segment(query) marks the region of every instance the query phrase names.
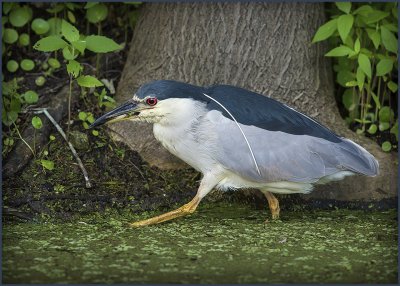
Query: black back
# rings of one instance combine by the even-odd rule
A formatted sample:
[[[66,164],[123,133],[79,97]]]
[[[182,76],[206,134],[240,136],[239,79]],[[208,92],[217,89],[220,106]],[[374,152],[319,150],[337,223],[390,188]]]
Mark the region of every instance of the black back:
[[[170,98],[190,98],[205,102],[209,110],[220,110],[226,118],[232,119],[223,108],[202,94],[204,93],[221,103],[235,118],[240,123],[246,125],[252,125],[270,131],[279,131],[291,134],[300,135],[307,135],[322,138],[332,142],[341,142],[340,137],[321,124],[305,115],[273,99],[245,89],[227,85],[217,85],[205,88],[179,82],[166,80],[159,80],[144,85],[137,91],[137,96],[141,98],[150,95],[154,95],[160,100]]]

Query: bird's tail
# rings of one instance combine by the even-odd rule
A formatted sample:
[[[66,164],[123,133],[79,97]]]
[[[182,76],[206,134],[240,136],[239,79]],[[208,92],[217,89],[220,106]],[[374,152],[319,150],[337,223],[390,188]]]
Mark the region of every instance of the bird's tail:
[[[342,142],[338,144],[340,157],[339,161],[341,166],[345,169],[349,170],[356,173],[368,176],[375,176],[379,174],[379,164],[375,157],[371,154],[365,149],[359,145],[348,139],[342,138]]]

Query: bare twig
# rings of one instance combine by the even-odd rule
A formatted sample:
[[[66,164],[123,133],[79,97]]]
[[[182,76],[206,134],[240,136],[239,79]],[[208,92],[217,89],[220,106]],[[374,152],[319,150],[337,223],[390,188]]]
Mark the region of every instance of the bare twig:
[[[30,150],[32,153],[35,158],[36,156],[35,151],[33,150],[29,144],[25,141],[21,135],[17,126],[15,123],[13,123],[15,127],[19,137],[23,142]]]
[[[44,113],[46,116],[52,123],[65,140],[67,143],[70,149],[77,161],[79,166],[81,169],[85,179],[86,185],[87,188],[91,188],[92,186],[89,179],[88,174],[84,166],[75,149],[72,144],[68,141],[67,137],[64,131],[45,108],[38,108],[34,109],[31,110],[34,110],[36,114]]]

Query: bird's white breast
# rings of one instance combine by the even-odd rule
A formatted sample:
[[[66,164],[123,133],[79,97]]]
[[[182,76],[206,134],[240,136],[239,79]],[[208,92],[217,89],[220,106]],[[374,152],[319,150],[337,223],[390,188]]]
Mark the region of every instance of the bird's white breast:
[[[164,147],[170,152],[190,165],[194,168],[203,173],[209,172],[215,166],[216,162],[212,157],[212,152],[213,141],[212,130],[207,130],[207,133],[200,128],[204,119],[204,115],[208,112],[202,104],[190,99],[168,99],[168,104],[173,111],[163,118],[160,122],[154,123],[153,132],[156,139],[161,142]]]

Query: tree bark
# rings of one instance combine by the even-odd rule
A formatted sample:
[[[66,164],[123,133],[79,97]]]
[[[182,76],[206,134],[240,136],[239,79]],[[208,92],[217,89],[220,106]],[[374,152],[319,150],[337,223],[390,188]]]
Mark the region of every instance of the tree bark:
[[[395,197],[397,184],[395,154],[383,153],[376,143],[349,130],[340,116],[334,96],[334,82],[331,63],[324,55],[326,48],[325,44],[311,44],[311,39],[318,28],[325,20],[323,3],[190,3],[180,4],[172,3],[164,4],[143,4],[140,18],[137,24],[128,57],[118,89],[117,96],[119,102],[130,99],[139,86],[148,81],[159,79],[173,79],[198,85],[229,84],[245,88],[279,100],[313,117],[339,134],[360,144],[376,156],[380,163],[381,175],[375,178],[357,177],[349,178],[342,182],[320,187],[310,195],[304,196],[310,198],[325,198],[341,200],[376,200]],[[149,125],[122,122],[110,126],[112,133],[117,139],[122,140],[139,153],[148,162],[161,168],[178,168],[186,165],[171,155],[155,141]]]

